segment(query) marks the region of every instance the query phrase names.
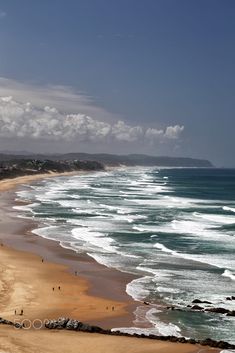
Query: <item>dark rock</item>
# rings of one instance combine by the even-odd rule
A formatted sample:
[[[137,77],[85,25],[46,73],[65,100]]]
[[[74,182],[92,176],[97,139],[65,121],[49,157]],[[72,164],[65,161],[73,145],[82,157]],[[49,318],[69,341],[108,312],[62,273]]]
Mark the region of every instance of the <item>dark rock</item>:
[[[69,330],[78,330],[80,323],[80,321],[71,319],[67,322],[66,327],[66,329]]]
[[[194,305],[194,307],[193,305],[191,309],[194,310],[198,310],[199,311],[204,310],[204,308],[198,305]]]
[[[196,344],[197,342],[195,339],[191,338],[186,341],[191,344]]]
[[[62,327],[63,328],[65,328],[69,320],[69,318],[64,318],[62,317],[58,319],[58,325]]]
[[[210,302],[205,300],[203,301],[199,299],[196,299],[191,302],[194,304],[203,304],[201,303],[209,304],[213,304]]]
[[[148,336],[150,339],[155,339],[157,337],[155,335],[151,334]]]
[[[97,326],[93,326],[85,323],[83,323],[77,320],[66,318],[60,318],[57,320],[49,320],[45,323],[45,327],[49,329],[64,329],[77,331],[92,332],[101,333],[106,330],[104,330],[101,328]]]
[[[227,316],[235,316],[235,310],[231,310],[233,311],[229,311],[227,314]]]
[[[218,343],[218,342],[212,339],[208,338],[206,338],[206,339],[199,342],[201,343],[199,344],[204,345],[212,347],[216,347]]]
[[[21,328],[23,327],[22,324],[18,323],[19,322],[14,322],[1,318],[0,319],[0,324],[13,326],[17,328]]]
[[[205,309],[205,311],[210,312],[218,313],[222,314],[226,314],[229,313],[229,310],[224,308],[209,308]]]
[[[230,345],[229,343],[223,341],[219,341],[219,343],[218,341],[216,347],[223,349],[233,349],[234,347],[234,345]]]
[[[192,302],[192,303],[197,304],[202,303],[202,301],[198,299],[194,299]]]
[[[226,297],[226,300],[235,300],[235,296],[230,296],[232,297]]]

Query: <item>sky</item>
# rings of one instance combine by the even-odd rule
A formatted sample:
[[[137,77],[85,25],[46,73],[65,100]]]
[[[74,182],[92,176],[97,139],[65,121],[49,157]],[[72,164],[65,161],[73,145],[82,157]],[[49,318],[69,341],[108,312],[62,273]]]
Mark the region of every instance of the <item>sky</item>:
[[[147,153],[153,155],[183,156],[209,159],[217,166],[235,166],[234,152],[235,148],[235,64],[235,1],[231,0],[47,0],[36,1],[27,0],[0,0],[0,151],[65,152]]]

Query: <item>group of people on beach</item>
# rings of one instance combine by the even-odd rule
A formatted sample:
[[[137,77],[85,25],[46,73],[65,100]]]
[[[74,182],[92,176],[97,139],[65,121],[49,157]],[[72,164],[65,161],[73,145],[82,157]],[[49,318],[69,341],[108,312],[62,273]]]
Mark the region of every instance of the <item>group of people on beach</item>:
[[[61,289],[61,287],[59,285],[58,288],[59,292]],[[55,289],[55,287],[52,287],[53,292]]]
[[[18,315],[21,315],[22,316],[24,312],[22,308],[20,312]],[[17,310],[15,308],[15,312],[14,312],[16,316],[17,314]]]
[[[113,307],[112,305],[111,310],[114,311],[114,306]],[[106,309],[107,310],[110,308],[107,306]]]

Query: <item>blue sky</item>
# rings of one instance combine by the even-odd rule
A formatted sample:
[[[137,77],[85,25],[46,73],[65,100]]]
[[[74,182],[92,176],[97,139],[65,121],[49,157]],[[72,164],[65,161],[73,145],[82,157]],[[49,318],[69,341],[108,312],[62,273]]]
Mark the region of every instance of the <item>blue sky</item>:
[[[0,1],[0,43],[1,47],[0,64],[0,96],[13,96],[11,103],[4,101],[1,113],[10,116],[7,128],[4,124],[0,142],[0,149],[19,149],[41,151],[65,151],[114,152],[118,153],[139,152],[154,154],[191,156],[211,159],[216,164],[222,166],[235,166],[233,154],[235,147],[234,131],[235,85],[235,2],[227,0],[100,0],[45,0],[41,1],[21,0]],[[80,129],[75,135],[66,130],[67,138],[58,130],[62,120],[70,113],[80,114],[72,123],[73,131],[81,122],[82,113],[90,117],[89,126],[92,132],[87,139]],[[26,121],[24,131],[17,135],[9,124],[19,118],[15,111],[25,111],[25,102],[32,103],[31,113],[26,113],[28,120],[40,117],[33,126]],[[44,106],[55,107],[60,120],[49,126],[40,127],[40,133],[33,130],[45,121]],[[44,133],[54,126],[58,134],[51,139]],[[51,121],[57,113],[47,111],[47,119]],[[93,135],[98,128],[99,137]],[[96,121],[102,122],[107,125],[99,125]],[[121,120],[124,125],[117,123]]]

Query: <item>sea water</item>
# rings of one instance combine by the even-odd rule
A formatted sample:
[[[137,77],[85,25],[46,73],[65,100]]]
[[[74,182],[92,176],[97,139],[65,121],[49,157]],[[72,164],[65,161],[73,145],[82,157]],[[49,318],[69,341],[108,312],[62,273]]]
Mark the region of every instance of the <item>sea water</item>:
[[[33,185],[26,185],[17,192],[17,198],[29,202],[28,206],[16,206],[21,216],[35,218],[39,223],[39,228],[32,231],[37,235],[60,242],[61,246],[82,253],[87,253],[98,262],[106,266],[139,276],[127,285],[127,293],[140,303],[135,313],[136,318],[132,328],[120,328],[124,331],[193,337],[200,339],[208,337],[235,343],[235,318],[218,314],[184,310],[195,299],[211,301],[211,305],[202,304],[206,307],[223,307],[235,311],[235,301],[225,300],[228,296],[235,295],[235,169],[188,169],[131,167],[71,176],[64,176],[45,179]],[[167,310],[165,306],[174,306],[183,310]],[[142,305],[143,301],[150,302],[150,306]]]

